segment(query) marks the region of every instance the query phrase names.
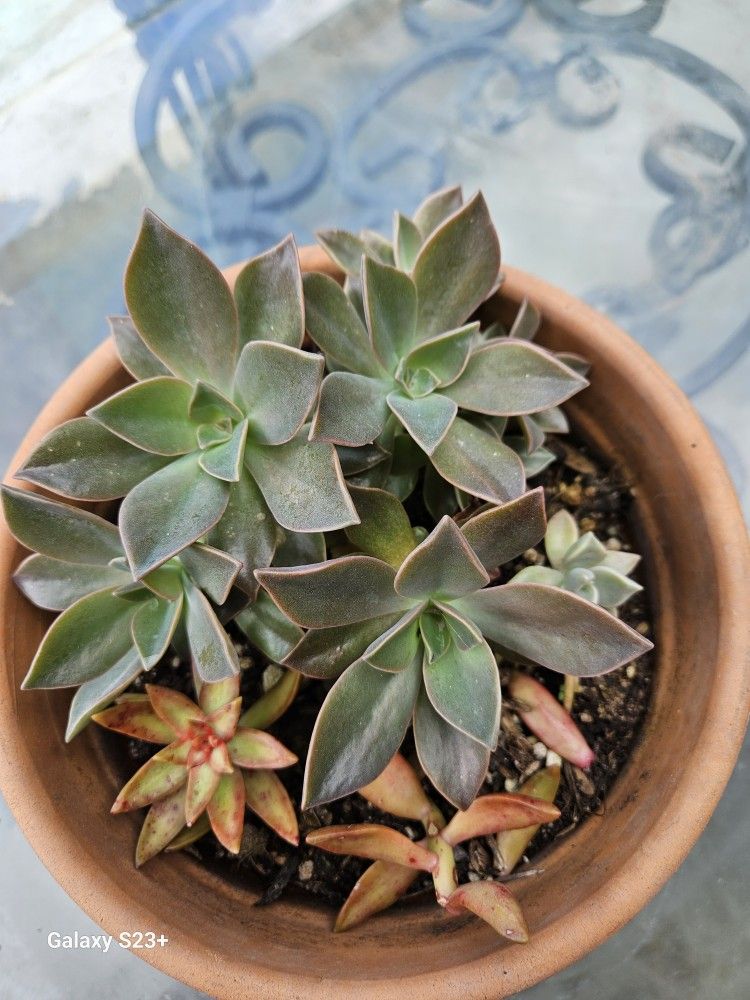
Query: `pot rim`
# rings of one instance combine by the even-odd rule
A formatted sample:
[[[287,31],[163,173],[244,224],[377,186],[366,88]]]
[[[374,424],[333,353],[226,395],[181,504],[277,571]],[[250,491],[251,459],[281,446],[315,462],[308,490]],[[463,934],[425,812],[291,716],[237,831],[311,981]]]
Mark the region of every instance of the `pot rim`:
[[[413,996],[481,998],[497,995],[505,975],[515,989],[527,988],[581,958],[629,921],[647,904],[682,863],[709,820],[731,774],[743,740],[750,703],[750,661],[737,653],[748,649],[747,608],[750,601],[750,557],[743,516],[728,475],[709,434],[689,400],[647,352],[601,314],[543,280],[504,265],[504,291],[516,300],[526,294],[539,306],[546,320],[563,323],[575,312],[579,323],[596,329],[603,342],[597,348],[660,401],[688,475],[699,487],[712,528],[710,541],[721,607],[727,610],[717,637],[715,682],[709,696],[704,721],[669,798],[669,805],[626,865],[615,871],[581,904],[531,938],[510,977],[509,954],[503,947],[484,957],[442,970],[398,979],[317,978],[270,968],[225,955],[220,958],[199,940],[179,941],[148,953],[148,962],[177,979],[199,964],[213,966],[213,981],[221,986],[223,996],[256,995],[278,998],[307,994],[390,1000],[409,990]],[[117,935],[124,928],[148,928],[149,907],[114,883],[96,863],[82,864],[81,845],[66,826],[58,822],[56,805],[42,784],[17,722],[17,692],[4,663],[0,673],[0,787],[16,821],[49,872],[79,906],[110,934]],[[110,338],[93,351],[52,395],[24,438],[5,478],[10,482],[23,456],[53,427],[75,414],[76,401],[97,390],[122,368]],[[0,533],[0,587],[13,588],[10,571],[18,549],[3,520]],[[322,251],[305,247],[299,252],[305,269],[335,272]],[[689,761],[700,761],[704,777],[697,795]],[[239,268],[226,271],[231,284]],[[718,727],[723,739],[712,738]]]

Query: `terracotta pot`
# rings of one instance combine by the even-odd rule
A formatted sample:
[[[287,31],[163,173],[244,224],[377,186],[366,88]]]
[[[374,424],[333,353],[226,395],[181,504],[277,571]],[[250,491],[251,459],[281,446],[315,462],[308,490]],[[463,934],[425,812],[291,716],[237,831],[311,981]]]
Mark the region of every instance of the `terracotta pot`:
[[[331,910],[308,900],[287,898],[268,908],[253,908],[254,893],[222,882],[188,856],[163,857],[136,871],[131,862],[141,816],[109,816],[117,781],[102,751],[100,734],[90,727],[67,748],[62,740],[70,692],[19,692],[19,684],[49,619],[19,595],[9,578],[23,553],[4,528],[0,539],[2,664],[0,687],[2,790],[22,829],[49,870],[79,905],[109,933],[152,929],[170,937],[167,947],[142,954],[165,972],[215,997],[310,998],[504,998],[554,973],[583,956],[635,915],[679,866],[704,827],[728,779],[741,744],[750,700],[747,622],[750,570],[743,521],[729,480],[710,437],[686,398],[649,356],[626,335],[589,307],[539,280],[508,267],[501,297],[492,308],[511,312],[527,294],[544,313],[543,345],[582,353],[593,362],[593,384],[567,407],[581,434],[626,469],[635,485],[650,594],[656,609],[657,674],[653,700],[639,744],[608,797],[604,816],[593,817],[545,855],[542,875],[515,883],[532,934],[529,945],[504,944],[478,918],[449,918],[430,902],[393,909],[354,931],[333,936]],[[17,462],[55,425],[80,413],[126,382],[111,343],[106,342],[81,365],[50,400],[22,444]],[[305,250],[302,258],[307,269],[329,269],[320,251]]]

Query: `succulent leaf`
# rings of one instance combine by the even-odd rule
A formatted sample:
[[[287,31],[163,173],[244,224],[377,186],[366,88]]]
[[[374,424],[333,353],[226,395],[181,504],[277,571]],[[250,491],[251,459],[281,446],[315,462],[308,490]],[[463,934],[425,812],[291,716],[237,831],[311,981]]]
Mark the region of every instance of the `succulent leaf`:
[[[334,262],[346,273],[354,277],[359,277],[362,257],[368,252],[365,244],[361,238],[345,230],[335,229],[316,231],[316,238]]]
[[[69,742],[83,730],[93,716],[108,705],[125,690],[142,671],[143,667],[136,649],[131,647],[120,660],[99,676],[82,684],[75,693],[70,705],[64,741]]]
[[[400,612],[377,617],[348,625],[319,629],[310,629],[283,660],[284,665],[307,676],[328,680],[338,678],[343,671],[361,657],[367,647],[400,618]]]
[[[180,833],[163,848],[165,853],[171,853],[175,851],[181,850],[193,844],[211,831],[211,826],[207,814],[203,814],[191,827],[184,826]],[[184,823],[184,798],[181,807],[182,818]]]
[[[513,577],[511,582],[516,583],[532,583],[543,584],[549,586],[560,586],[563,580],[563,573],[549,566],[532,565],[523,568]]]
[[[525,943],[529,938],[528,928],[519,905],[508,888],[501,883],[486,880],[462,885],[454,891],[446,905],[446,912],[453,915],[459,915],[468,910],[478,916],[486,922],[500,935],[516,942]]]
[[[445,437],[457,415],[457,405],[451,400],[437,393],[433,393],[414,399],[399,391],[394,391],[387,395],[387,405],[416,442],[428,455],[432,455]]]
[[[264,730],[268,728],[284,714],[293,701],[299,689],[301,678],[300,674],[287,669],[278,681],[244,712],[239,721],[239,727],[247,729],[257,729]]]
[[[456,888],[458,883],[456,867],[453,848],[439,835],[426,837],[425,845],[438,857],[438,863],[432,873],[436,899],[440,906],[445,906],[448,900]]]
[[[420,660],[417,656],[411,665],[400,673],[390,673],[372,668],[363,661],[356,662],[341,675],[329,692],[321,708],[311,737],[304,782],[302,809],[309,808],[351,793],[373,781],[384,769],[397,751],[406,732],[420,685]]]
[[[489,582],[489,577],[460,530],[452,519],[446,516],[420,545],[405,559],[396,575],[394,583],[395,589],[402,597],[420,600],[434,597],[438,599],[455,598],[475,591]]]
[[[586,769],[593,763],[595,756],[567,710],[545,687],[529,675],[518,673],[511,678],[508,691],[517,704],[518,713],[528,729],[550,749],[581,768]]]
[[[383,379],[388,374],[374,354],[365,326],[344,291],[335,280],[326,275],[313,272],[303,276],[306,325],[311,338],[323,352],[330,367],[332,362],[348,371]]]
[[[259,649],[269,660],[276,662],[283,660],[290,653],[303,637],[303,630],[288,619],[265,592],[261,591],[252,605],[238,614],[234,620],[255,648]]]
[[[420,233],[423,240],[428,238],[447,218],[459,210],[463,203],[461,187],[455,186],[441,189],[427,196],[418,207],[414,215],[413,220]]]
[[[397,212],[394,218],[394,227],[393,246],[396,266],[403,271],[411,272],[423,241],[421,233],[415,223],[402,214]]]
[[[474,838],[488,836],[506,830],[520,829],[526,827],[555,821],[560,815],[560,810],[550,802],[524,795],[500,793],[480,796],[464,811],[457,812],[440,834],[447,843],[453,846]]]
[[[318,408],[311,429],[312,438],[350,447],[356,447],[372,443],[384,430],[389,413],[386,400],[387,384],[377,379],[356,373],[335,371],[328,374],[323,381]]]
[[[413,269],[413,279],[418,291],[419,307],[418,329],[421,337],[427,338],[461,325],[488,296],[496,285],[499,276],[500,250],[498,239],[483,196],[477,193],[470,201],[441,224],[426,240],[420,251]]]
[[[227,745],[232,762],[243,768],[256,768],[275,769],[287,767],[297,762],[297,757],[289,751],[275,738],[262,730],[248,729],[243,728],[238,730]]]
[[[612,569],[621,575],[626,576],[633,572],[633,571],[639,563],[641,558],[639,554],[625,551],[613,551],[607,550],[602,562],[602,566]]]
[[[460,417],[456,417],[445,436],[431,456],[431,462],[442,478],[465,492],[497,504],[502,504],[521,495],[524,491],[525,479],[523,466],[517,454],[495,436]]]
[[[241,772],[244,785],[246,804],[255,813],[284,840],[296,846],[299,842],[299,832],[297,819],[293,805],[286,790],[277,775],[271,770],[259,769]]]
[[[137,593],[137,587],[142,586],[148,588],[153,594],[166,600],[173,601],[180,599],[183,594],[183,586],[182,569],[176,559],[170,561],[147,574],[141,581],[132,581],[132,575],[128,573],[132,582],[129,592],[133,594]],[[180,562],[182,562],[182,556],[186,550],[180,554]],[[125,592],[126,588],[121,588]]]
[[[405,894],[418,875],[417,870],[398,864],[376,861],[362,874],[336,917],[334,932],[342,932],[359,925],[371,916],[389,907]]]
[[[500,874],[507,876],[512,872],[522,857],[527,847],[538,831],[540,823],[527,827],[500,832],[495,839],[498,852],[503,864]],[[556,797],[560,782],[561,771],[559,766],[555,765],[540,769],[521,785],[518,791],[520,795],[552,803]]]
[[[511,338],[520,339],[526,341],[532,341],[535,337],[541,324],[541,315],[534,305],[526,298],[524,298],[519,308],[508,335]]]
[[[207,808],[223,777],[208,761],[189,768],[187,772],[187,789],[185,801],[185,818],[188,826],[192,826],[195,821]]]
[[[267,445],[277,445],[289,441],[300,429],[317,398],[323,373],[324,361],[322,356],[282,344],[258,340],[247,344],[243,350],[236,370],[234,387],[235,397],[250,418],[250,439]]]
[[[326,541],[324,533],[305,533],[288,531],[279,533],[284,537],[279,541],[273,560],[274,566],[295,566],[305,564],[313,564],[326,560]]]
[[[245,806],[245,788],[241,773],[235,772],[221,775],[212,796],[207,803],[206,809],[211,828],[218,840],[230,853],[238,854],[241,844]]]
[[[541,486],[505,504],[478,513],[463,524],[460,530],[485,568],[489,570],[503,565],[538,543],[544,535],[546,522],[545,517],[544,491]]]
[[[118,795],[110,811],[115,814],[138,809],[169,796],[184,785],[188,779],[186,767],[153,757],[147,761],[126,784]]]
[[[150,669],[160,662],[169,647],[181,614],[183,600],[181,595],[176,601],[169,601],[156,597],[140,603],[131,621],[131,630],[133,642],[137,648],[145,670]]]
[[[499,674],[494,656],[486,642],[482,641],[468,650],[460,650],[452,643],[443,655],[431,662],[426,657],[423,671],[425,689],[434,709],[452,726],[490,749],[494,749],[498,739],[501,700]]]
[[[597,592],[597,603],[608,609],[618,608],[631,597],[642,590],[641,586],[615,570],[606,566],[595,566],[590,570],[594,578],[593,582]]]
[[[201,379],[221,389],[230,387],[238,351],[238,318],[232,295],[220,271],[194,244],[180,236],[148,210],[144,215],[140,232],[128,263],[125,278],[125,296],[130,314],[145,344],[174,374],[189,381]]]
[[[170,374],[169,369],[145,346],[130,316],[109,316],[107,320],[118,354],[123,365],[130,374],[137,380],[142,380]]]
[[[414,342],[416,335],[417,305],[417,290],[409,276],[396,268],[382,264],[365,255],[362,264],[363,298],[367,325],[373,350],[385,369],[391,374],[395,372],[402,357],[408,353]]]
[[[418,652],[419,640],[418,618],[421,612],[421,605],[410,610],[395,624],[388,629],[365,650],[362,657],[369,665],[388,672],[398,672],[406,668],[411,664]]]
[[[397,753],[382,772],[374,781],[359,789],[359,794],[381,810],[402,818],[418,820],[427,826],[436,809],[426,795],[414,769],[401,754]]]
[[[135,861],[136,867],[140,867],[167,847],[179,833],[185,822],[185,806],[186,790],[184,786],[151,806],[141,829],[136,849]]]
[[[563,561],[566,554],[579,538],[579,532],[577,524],[572,515],[566,510],[562,509],[553,515],[549,520],[545,535],[545,550],[552,566],[560,571],[563,567]]]
[[[53,611],[63,611],[82,598],[93,592],[106,589],[115,589],[133,581],[130,573],[116,566],[90,565],[66,562],[43,555],[33,554],[22,561],[13,575],[13,580],[24,595],[38,607]]]
[[[136,447],[157,455],[176,456],[193,451],[196,447],[197,423],[190,417],[190,405],[194,389],[189,383],[171,376],[159,376],[128,386],[87,411],[87,415],[119,437]]]
[[[231,739],[237,728],[242,706],[242,700],[239,695],[215,708],[206,718],[206,723],[221,740],[226,741]],[[237,678],[233,677],[217,684],[202,684],[202,689],[217,687],[223,689],[218,696],[223,698],[223,690],[234,688]]]
[[[332,853],[368,858],[372,860],[399,864],[408,868],[431,872],[435,869],[438,860],[435,854],[392,828],[377,824],[366,823],[356,825],[323,827],[308,833],[306,837],[307,843]]]
[[[304,309],[300,266],[294,238],[290,235],[274,247],[247,263],[237,277],[234,292],[239,320],[240,345],[259,340],[269,341],[295,348],[301,347],[304,335]]]
[[[142,698],[124,700],[102,711],[92,715],[92,719],[103,727],[139,740],[165,745],[174,741],[175,733],[173,727],[155,712],[148,697],[144,695]]]
[[[235,558],[242,565],[235,583],[252,598],[257,591],[258,585],[253,572],[255,568],[268,566],[272,560],[277,542],[277,529],[268,507],[258,486],[246,470],[242,470],[239,481],[232,484],[229,489],[227,506],[220,520],[208,533],[207,540],[211,545]]]
[[[89,417],[81,417],[67,421],[47,434],[16,474],[17,478],[42,486],[67,498],[98,501],[119,499],[144,479],[162,468],[169,460],[163,456],[157,456],[137,448],[117,436]]]
[[[198,701],[199,706],[203,713],[210,716],[218,710],[235,702],[239,695],[240,683],[239,676],[235,675],[222,681],[211,683],[204,683],[200,685]]]
[[[232,643],[203,593],[187,581],[185,591],[184,624],[193,664],[203,682],[218,682],[240,672],[237,654]]]
[[[192,736],[197,725],[205,723],[206,718],[205,713],[198,705],[185,695],[178,691],[158,685],[146,685],[146,690],[153,709],[158,716],[169,726],[173,729],[175,735],[184,740],[188,739]]]
[[[189,410],[190,419],[199,426],[199,433],[203,425],[223,425],[225,421],[234,422],[242,420],[244,416],[243,412],[225,395],[213,386],[199,379],[194,385]],[[201,448],[206,446],[199,441]]]
[[[435,385],[440,386],[447,386],[459,377],[469,360],[472,345],[479,328],[479,322],[474,322],[442,334],[423,342],[412,349],[403,359],[404,381],[408,388],[409,372],[416,373],[426,369],[435,376]]]
[[[414,535],[408,516],[403,506],[392,494],[380,489],[350,487],[350,491],[360,522],[346,529],[347,536],[358,551],[386,562],[397,569],[416,546]]]
[[[207,544],[197,543],[180,552],[180,561],[187,572],[199,588],[210,597],[213,602],[220,605],[225,602],[241,568],[241,563],[230,555]]]
[[[243,420],[235,426],[230,437],[226,441],[218,443],[203,450],[199,457],[198,462],[202,470],[212,477],[230,483],[236,483],[241,479],[245,449],[248,432],[248,420]]]

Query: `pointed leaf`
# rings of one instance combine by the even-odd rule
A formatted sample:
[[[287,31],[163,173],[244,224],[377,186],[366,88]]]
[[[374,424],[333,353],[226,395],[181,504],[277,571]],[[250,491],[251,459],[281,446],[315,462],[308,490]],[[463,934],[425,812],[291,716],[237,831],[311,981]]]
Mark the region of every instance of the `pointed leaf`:
[[[324,827],[307,833],[306,842],[311,845],[335,854],[341,854],[400,864],[409,868],[425,871],[433,871],[437,864],[437,857],[432,852],[393,829],[379,824],[365,823]]]
[[[26,689],[66,687],[75,686],[99,676],[116,664],[131,648],[130,622],[138,606],[105,590],[88,595],[66,609],[52,624],[41,642],[22,687]]]
[[[418,618],[421,612],[421,605],[409,611],[394,625],[385,632],[368,647],[362,655],[362,659],[378,669],[390,672],[398,672],[408,667],[417,655],[419,642]]]
[[[414,732],[415,744],[420,764],[430,781],[447,800],[460,809],[467,809],[478,793],[487,773],[490,757],[489,749],[450,725],[436,712],[423,688],[420,692],[414,715]]]
[[[92,716],[93,721],[106,728],[139,740],[165,745],[171,743],[175,738],[176,734],[172,727],[155,712],[147,697],[142,700],[126,700]]]
[[[239,726],[246,729],[255,729],[266,730],[285,713],[292,703],[299,689],[301,678],[300,674],[287,669],[283,674],[280,680],[267,691],[249,708],[244,712],[239,721]]]
[[[362,239],[354,234],[345,230],[332,229],[319,231],[315,234],[318,241],[334,262],[344,271],[354,277],[359,277],[362,256],[366,254],[366,247]]]
[[[485,641],[467,650],[459,650],[454,644],[438,659],[431,663],[426,662],[423,670],[425,688],[435,710],[451,725],[491,749],[496,746],[499,731],[501,695],[498,668],[493,654]]]
[[[507,503],[479,513],[464,523],[461,528],[463,535],[485,568],[489,570],[503,565],[538,543],[544,536],[546,526],[544,492],[541,486]]]
[[[422,243],[422,236],[417,226],[408,218],[397,212],[394,218],[394,237],[393,244],[395,255],[395,262],[399,269],[408,272],[412,270]]]
[[[140,603],[131,623],[132,638],[147,671],[160,662],[169,647],[180,617],[183,602],[181,595],[178,600],[170,601],[154,598]]]
[[[440,834],[447,843],[453,846],[474,838],[488,836],[506,830],[518,829],[531,825],[552,822],[559,818],[560,810],[550,802],[524,795],[502,793],[482,796],[474,800],[467,810],[457,812]]]
[[[189,408],[190,417],[199,427],[206,424],[212,425],[221,424],[226,421],[237,422],[243,419],[244,413],[223,393],[213,386],[199,379],[194,385]]]
[[[461,208],[463,201],[461,188],[456,186],[441,189],[427,196],[417,209],[414,215],[413,220],[423,239],[427,239],[439,225]]]
[[[492,502],[501,504],[520,495],[524,491],[525,480],[523,466],[517,454],[496,437],[457,416],[441,443],[432,454],[431,461],[438,473],[450,483],[468,493]]]
[[[495,286],[499,277],[500,251],[498,239],[483,196],[478,193],[463,207],[438,227],[422,246],[414,267],[413,274],[419,297],[419,333],[426,338],[461,325],[487,297]]]
[[[205,682],[212,683],[228,678],[239,672],[239,662],[235,648],[205,596],[191,584],[186,589],[186,602],[184,618],[185,630],[193,664],[200,678]]]
[[[192,738],[196,726],[205,723],[205,714],[199,706],[184,694],[174,689],[158,685],[146,684],[146,690],[152,707],[158,716],[182,739]]]
[[[37,484],[68,498],[87,500],[110,500],[122,497],[144,479],[163,467],[168,460],[137,448],[118,437],[89,417],[81,417],[67,421],[46,435],[17,473],[17,478]]]
[[[530,341],[534,339],[541,324],[541,315],[534,305],[525,297],[520,306],[508,335],[512,338]]]
[[[224,741],[229,740],[235,733],[242,708],[242,699],[239,695],[213,709],[206,719],[206,724],[210,726],[217,737]],[[219,682],[224,686],[237,678],[233,678],[225,682]],[[202,687],[215,687],[216,685],[209,684]]]
[[[241,477],[245,447],[248,431],[248,421],[244,420],[235,426],[231,436],[226,442],[217,444],[204,450],[199,457],[199,465],[207,474],[217,479],[231,483],[238,482]]]
[[[409,604],[394,592],[395,570],[381,560],[366,556],[352,555],[309,566],[290,568],[272,568],[256,571],[256,576],[283,612],[293,621],[305,628],[323,628],[354,623],[404,609]]]
[[[479,329],[479,323],[475,322],[450,331],[424,341],[412,350],[404,359],[404,369],[408,372],[418,372],[424,369],[434,374],[437,386],[446,386],[456,380],[467,365],[475,335]]]
[[[624,551],[616,551],[608,549],[602,561],[602,565],[609,568],[622,575],[626,576],[633,572],[640,561],[641,557],[636,553]]]
[[[165,853],[171,853],[185,848],[196,842],[211,831],[211,826],[207,814],[204,813],[191,827],[184,826],[178,835],[163,849]],[[181,813],[184,824],[184,795],[181,805]]]
[[[124,554],[116,527],[101,517],[25,490],[2,485],[2,505],[7,526],[17,540],[26,547],[56,560],[91,565],[107,566],[111,560]]]
[[[433,602],[435,610],[441,614],[449,635],[459,651],[469,650],[483,641],[482,633],[472,622],[462,616],[449,604],[438,602]]]
[[[154,757],[147,761],[126,784],[119,793],[110,811],[115,814],[138,809],[171,795],[185,784],[188,778],[187,769],[183,766],[164,761]]]
[[[652,643],[618,619],[580,597],[560,589],[532,583],[513,584],[489,588],[458,601],[456,606],[481,628],[485,636],[533,661],[554,670],[577,676],[590,676],[606,673],[652,649]]]
[[[561,586],[563,581],[563,574],[559,571],[548,566],[531,565],[523,568],[508,581],[510,583],[536,583],[551,586]]]
[[[148,348],[175,374],[190,381],[201,379],[222,389],[230,386],[238,350],[238,320],[233,298],[221,273],[197,247],[168,227],[154,214],[147,211],[144,215],[140,232],[127,266],[125,278],[125,298],[135,325]]]
[[[527,847],[538,831],[541,824],[537,824],[527,827],[500,832],[495,839],[498,853],[503,862],[501,872],[505,876],[509,875],[521,859]],[[559,766],[549,766],[538,771],[523,783],[518,790],[520,795],[551,803],[555,800],[560,783],[561,771]]]
[[[388,384],[374,378],[355,373],[334,371],[327,375],[322,384],[319,404],[312,426],[312,438],[355,447],[372,443],[383,432],[389,412],[386,400]]]
[[[113,590],[132,581],[130,573],[114,566],[87,566],[77,563],[65,562],[34,553],[23,561],[13,575],[13,580],[24,595],[38,607],[54,611],[62,611],[89,594],[102,590]]]
[[[503,416],[537,412],[559,404],[588,385],[588,381],[558,361],[554,355],[536,346],[520,340],[506,339],[492,341],[487,345],[473,352],[463,373],[443,391],[461,407],[477,412]]]
[[[335,280],[326,275],[313,272],[303,276],[306,325],[311,338],[316,343],[328,360],[336,362],[336,366],[349,371],[378,378],[387,374],[375,355],[363,323],[344,291]]]
[[[136,850],[135,863],[138,868],[166,848],[184,826],[186,789],[182,787],[152,806],[147,815],[141,830]]]
[[[591,571],[594,577],[594,582],[598,595],[598,603],[608,609],[618,608],[631,597],[643,589],[639,584],[629,579],[611,568],[604,566],[596,566]]]
[[[402,755],[397,753],[382,772],[374,781],[360,789],[359,793],[371,803],[383,811],[399,817],[417,820],[427,826],[436,810],[424,792],[422,785],[414,769]]]
[[[545,548],[551,564],[557,569],[562,569],[564,559],[566,554],[579,538],[579,530],[576,522],[572,515],[565,509],[561,509],[549,519],[545,535]]]
[[[253,570],[269,565],[273,557],[277,539],[276,525],[259,488],[248,472],[242,469],[239,481],[230,486],[227,506],[220,520],[208,533],[207,540],[211,545],[228,554],[242,564],[235,583],[247,594],[253,598],[258,587]]]
[[[247,806],[284,840],[296,846],[299,842],[299,831],[295,810],[287,792],[277,775],[271,770],[258,769],[242,772]]]
[[[390,392],[387,397],[388,406],[416,442],[428,455],[432,455],[446,435],[456,416],[457,406],[453,401],[435,393],[414,400],[399,392]]]
[[[327,442],[309,442],[304,427],[292,441],[274,447],[255,444],[247,449],[246,463],[277,522],[284,528],[292,531],[313,532],[336,530],[356,522],[356,512],[345,485],[334,447]]]
[[[397,613],[378,617],[338,627],[309,630],[283,661],[285,665],[307,676],[323,679],[335,679],[349,666],[359,659],[366,648],[401,616]]]
[[[234,620],[253,646],[266,656],[270,661],[277,662],[283,660],[303,637],[303,630],[289,620],[265,592],[261,591],[252,605],[238,614]]]
[[[481,918],[502,936],[514,941],[525,943],[529,938],[528,928],[519,905],[508,888],[501,883],[487,880],[462,885],[452,894],[446,905],[446,912],[453,915],[459,915],[468,910]]]
[[[444,907],[457,886],[458,879],[453,848],[443,840],[442,836],[438,834],[426,838],[425,845],[438,857],[438,863],[432,874],[437,904]]]
[[[345,671],[332,687],[321,708],[312,734],[305,773],[302,808],[309,808],[346,795],[370,783],[382,772],[401,744],[409,723],[421,681],[419,657],[415,659],[411,666],[399,673],[393,674],[374,669],[362,661],[358,661]]]
[[[551,750],[583,769],[589,768],[595,759],[595,755],[566,709],[545,687],[533,678],[525,674],[518,673],[513,676],[508,687],[509,694],[517,704],[517,711],[525,725]]]
[[[213,683],[204,683],[200,685],[199,698],[199,706],[208,717],[217,710],[234,702],[240,694],[240,681],[239,676],[235,675],[221,681]]]
[[[402,504],[391,494],[383,490],[370,488],[350,487],[350,491],[360,523],[349,527],[345,531],[350,541],[359,551],[388,563],[395,568],[399,567],[408,554],[414,550],[416,543],[408,516]]]
[[[119,519],[123,542],[134,577],[140,578],[194,542],[212,528],[221,517],[228,503],[229,488],[227,484],[206,474],[198,464],[199,454],[191,454],[178,459],[148,478],[131,490],[121,505]]]
[[[454,521],[446,516],[423,542],[405,559],[395,578],[395,588],[403,597],[423,599],[433,596],[440,598],[454,598],[477,590],[489,583],[489,577]]]
[[[242,565],[232,556],[209,545],[196,543],[180,553],[180,561],[197,586],[217,604],[223,604],[226,600]]]
[[[188,453],[196,448],[197,425],[190,417],[189,412],[193,389],[189,383],[173,377],[161,376],[128,386],[86,412],[90,417],[119,437],[139,448],[158,455],[175,456]]]
[[[274,247],[248,262],[240,272],[235,283],[234,292],[239,319],[240,344],[261,340],[274,342],[296,348],[301,346],[304,334],[303,294],[299,260],[294,238],[290,235]]]
[[[334,928],[334,932],[342,932],[357,926],[376,913],[386,909],[403,896],[417,877],[418,871],[398,864],[377,861],[366,870],[357,882],[338,914]]]
[[[435,607],[427,607],[421,615],[419,622],[420,634],[424,645],[427,661],[431,663],[443,656],[449,649],[452,637],[447,625],[444,615],[440,614]]]
[[[323,374],[324,360],[320,355],[284,345],[263,341],[255,341],[246,345],[242,352],[237,368],[234,385],[235,397],[250,419],[250,439],[263,444],[277,445],[289,441],[300,429],[317,398]]]
[[[76,692],[70,705],[64,741],[69,742],[84,729],[94,714],[109,705],[113,699],[122,693],[142,671],[142,664],[136,649],[130,648],[123,657],[101,675],[81,685]]]
[[[592,532],[587,531],[577,539],[565,553],[562,560],[562,569],[577,568],[588,568],[596,566],[603,560],[607,551],[603,545]]]
[[[238,730],[227,745],[232,761],[240,767],[247,768],[262,768],[275,769],[288,767],[295,763],[298,758],[281,744],[276,738],[261,730],[243,728]]]
[[[245,790],[241,774],[236,771],[221,776],[215,791],[207,805],[207,812],[212,831],[222,845],[231,853],[235,854],[239,853],[242,837],[245,806]]]
[[[222,776],[214,770],[210,764],[207,762],[191,767],[188,771],[187,790],[185,802],[185,817],[187,825],[191,826],[195,821],[206,809],[216,791]]]
[[[168,369],[146,346],[129,316],[109,316],[107,320],[118,354],[123,365],[136,380],[143,380],[170,374]]]
[[[363,260],[362,279],[365,311],[370,338],[375,353],[388,372],[394,373],[400,361],[410,350],[415,340],[417,313],[417,290],[409,276],[400,270],[380,263],[366,256]]]

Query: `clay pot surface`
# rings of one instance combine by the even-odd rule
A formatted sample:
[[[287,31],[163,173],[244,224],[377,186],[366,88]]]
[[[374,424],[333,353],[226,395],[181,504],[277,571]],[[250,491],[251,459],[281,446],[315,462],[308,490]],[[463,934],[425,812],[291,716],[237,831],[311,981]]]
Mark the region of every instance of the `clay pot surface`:
[[[501,294],[490,307],[508,318],[527,295],[544,313],[540,344],[585,355],[592,363],[592,385],[566,406],[583,437],[626,470],[635,487],[650,596],[656,611],[657,671],[653,696],[640,741],[608,797],[604,816],[592,817],[538,860],[542,874],[513,883],[532,932],[529,945],[502,943],[488,926],[472,916],[450,918],[429,901],[396,907],[353,931],[333,936],[331,908],[291,895],[268,907],[252,907],[257,894],[219,879],[186,854],[162,857],[135,871],[132,857],[142,814],[109,815],[118,781],[93,725],[66,747],[63,734],[71,691],[20,692],[19,685],[50,618],[23,599],[9,578],[25,552],[1,525],[0,787],[21,828],[50,872],[73,898],[108,934],[149,929],[169,937],[169,945],[139,954],[165,972],[217,998],[398,1000],[404,998],[498,1000],[546,978],[587,953],[635,916],[679,866],[705,826],[727,782],[741,745],[750,701],[747,617],[750,567],[744,523],[731,483],[708,433],[684,395],[645,351],[609,321],[571,296],[523,272],[508,267]],[[23,441],[11,471],[50,428],[79,414],[127,382],[110,340],[95,350],[54,394]],[[304,269],[334,271],[320,250],[301,251]]]

